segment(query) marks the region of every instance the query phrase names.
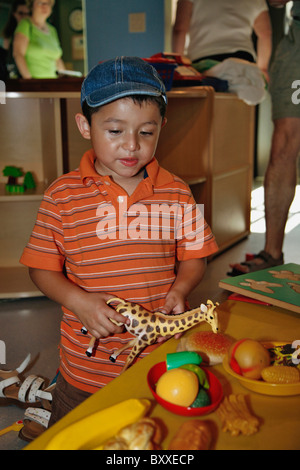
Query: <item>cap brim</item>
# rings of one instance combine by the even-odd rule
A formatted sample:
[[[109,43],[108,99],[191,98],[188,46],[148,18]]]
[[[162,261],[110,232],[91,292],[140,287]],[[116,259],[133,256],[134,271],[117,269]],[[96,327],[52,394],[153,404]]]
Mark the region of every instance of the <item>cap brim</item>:
[[[161,96],[167,103],[167,99],[165,94],[156,88],[152,87],[148,85],[136,83],[115,83],[115,84],[107,86],[98,91],[92,92],[85,100],[90,107],[96,107],[101,106],[122,98],[133,95],[145,95],[158,97]]]

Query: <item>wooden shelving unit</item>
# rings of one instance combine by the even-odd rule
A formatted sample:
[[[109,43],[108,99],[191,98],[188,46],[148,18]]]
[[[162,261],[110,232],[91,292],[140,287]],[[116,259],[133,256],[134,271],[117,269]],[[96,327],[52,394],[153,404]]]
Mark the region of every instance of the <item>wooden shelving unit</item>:
[[[249,233],[254,133],[254,109],[248,106],[233,95],[215,93],[209,86],[171,90],[168,94],[167,125],[163,128],[156,155],[161,165],[183,179],[190,185],[197,202],[205,205],[205,217],[215,234],[221,251]],[[84,151],[90,148],[90,143],[80,136],[73,116],[80,111],[80,80],[71,82],[71,92],[66,83],[58,80],[54,91],[34,91],[34,83],[19,84],[19,89],[15,91],[8,88],[5,105],[0,105],[0,138],[1,144],[0,171],[7,165],[15,165],[33,173],[37,182],[37,188],[21,195],[7,194],[5,190],[6,178],[0,176],[0,214],[2,225],[0,240],[0,298],[13,298],[41,295],[30,280],[27,270],[19,264],[19,259],[31,233],[44,190],[52,181],[63,173],[77,167]]]

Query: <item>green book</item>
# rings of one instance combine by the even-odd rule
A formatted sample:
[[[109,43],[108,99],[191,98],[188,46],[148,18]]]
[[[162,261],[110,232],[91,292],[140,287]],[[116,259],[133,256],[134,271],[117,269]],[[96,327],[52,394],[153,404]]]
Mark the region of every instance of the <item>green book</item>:
[[[219,282],[220,287],[244,296],[295,312],[300,314],[300,265],[290,263],[258,271],[224,279]]]

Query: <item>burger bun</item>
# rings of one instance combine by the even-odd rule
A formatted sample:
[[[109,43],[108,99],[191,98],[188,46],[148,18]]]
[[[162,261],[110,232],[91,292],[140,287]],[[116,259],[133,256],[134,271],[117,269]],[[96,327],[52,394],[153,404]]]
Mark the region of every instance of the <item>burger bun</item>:
[[[211,366],[216,365],[222,363],[224,358],[227,354],[230,348],[234,341],[226,335],[219,333],[215,333],[211,331],[197,331],[199,332],[194,332],[187,336],[182,337],[178,344],[177,348],[177,352],[184,351],[191,351],[196,352],[202,357],[203,365]]]

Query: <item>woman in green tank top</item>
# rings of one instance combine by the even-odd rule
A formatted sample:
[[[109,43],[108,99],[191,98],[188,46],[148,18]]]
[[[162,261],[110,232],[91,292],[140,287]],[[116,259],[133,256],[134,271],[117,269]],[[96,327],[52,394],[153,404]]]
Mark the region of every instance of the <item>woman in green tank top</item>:
[[[20,22],[15,32],[13,47],[13,55],[20,74],[24,78],[57,78],[56,71],[65,68],[62,59],[62,51],[56,29],[47,20],[51,14],[54,0],[29,0],[28,5],[30,9],[30,16]]]

